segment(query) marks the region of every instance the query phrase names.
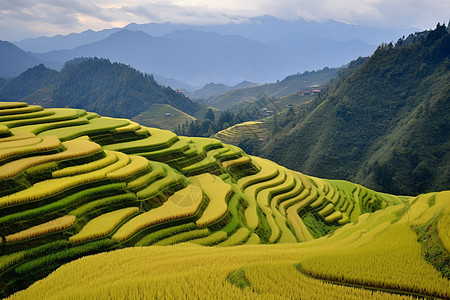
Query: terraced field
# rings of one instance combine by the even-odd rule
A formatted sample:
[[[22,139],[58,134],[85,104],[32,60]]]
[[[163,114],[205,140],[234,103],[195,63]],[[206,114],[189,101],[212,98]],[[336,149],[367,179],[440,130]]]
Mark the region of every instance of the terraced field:
[[[147,126],[159,128],[173,131],[176,130],[178,125],[183,125],[186,121],[191,123],[196,118],[188,114],[167,104],[153,104],[145,111],[138,115],[133,118],[133,120],[139,123]]]
[[[192,297],[208,298],[210,292],[220,290],[219,297],[237,296],[248,297],[289,297],[306,290],[319,296],[352,292],[359,299],[372,293],[355,287],[378,289],[377,297],[398,297],[391,292],[398,289],[406,293],[445,298],[450,296],[448,263],[450,244],[450,193],[445,192],[409,197],[383,194],[349,182],[320,179],[292,171],[265,159],[249,156],[238,148],[215,139],[181,137],[164,130],[146,127],[125,119],[113,119],[76,109],[44,109],[24,103],[0,102],[0,290],[3,297],[28,287],[63,265],[88,255],[126,248],[73,262],[17,296],[27,298],[71,297],[103,298],[108,290],[114,290],[116,297],[186,297],[186,285],[191,285]],[[192,278],[202,273],[212,281],[197,290]],[[148,281],[134,280],[132,276],[144,276],[125,262],[139,260],[135,265],[147,273]],[[165,279],[184,282],[178,285],[172,282],[170,291],[160,285]],[[155,245],[171,245],[185,242],[190,244],[177,247],[151,247]],[[98,268],[114,277],[108,279],[96,273]],[[206,273],[202,266],[208,266],[214,260],[217,264]],[[379,275],[385,271],[394,275],[381,279]],[[76,284],[90,286],[89,290],[77,288]],[[159,269],[168,270],[163,280]],[[272,282],[273,290],[267,291],[268,282]],[[96,278],[87,284],[83,278]],[[379,268],[367,267],[375,262]],[[87,268],[93,277],[85,276]],[[108,285],[102,280],[116,282]],[[397,261],[388,266],[390,260]]]
[[[238,145],[242,141],[247,138],[262,140],[266,140],[271,135],[273,126],[271,119],[265,119],[262,121],[251,121],[237,124],[221,131],[215,134],[214,137],[220,140],[221,142],[229,144]]]

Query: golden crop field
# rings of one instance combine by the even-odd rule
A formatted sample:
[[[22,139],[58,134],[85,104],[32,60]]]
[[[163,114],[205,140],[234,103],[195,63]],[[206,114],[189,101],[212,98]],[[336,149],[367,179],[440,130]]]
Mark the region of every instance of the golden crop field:
[[[384,194],[350,182],[312,177],[284,168],[269,160],[247,155],[238,147],[225,144],[216,139],[180,137],[169,131],[145,127],[127,120],[101,117],[94,113],[71,109],[46,109],[21,103],[0,103],[0,296],[15,299],[84,299],[127,298],[146,299],[210,298],[277,299],[295,298],[316,299],[406,299],[417,296],[424,297],[450,298],[450,230],[450,190],[411,197]]]

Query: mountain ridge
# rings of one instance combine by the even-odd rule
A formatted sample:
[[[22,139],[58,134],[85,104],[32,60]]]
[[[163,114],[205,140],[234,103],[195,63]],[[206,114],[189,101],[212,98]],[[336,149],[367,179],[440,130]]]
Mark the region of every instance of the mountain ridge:
[[[64,68],[59,72],[49,69],[42,65],[29,70],[19,76],[8,81],[0,89],[0,97],[6,100],[14,101],[23,100],[31,102],[38,105],[64,107],[69,106],[100,111],[103,114],[111,116],[132,118],[147,110],[151,104],[160,103],[169,104],[189,114],[195,114],[198,110],[203,109],[203,106],[192,101],[183,94],[175,91],[169,87],[165,87],[158,84],[151,75],[144,74],[124,64],[112,63],[108,60],[96,58],[80,58],[66,63]],[[10,92],[15,90],[15,96]]]
[[[316,100],[316,109],[304,119],[296,119],[297,124],[291,123],[286,132],[286,136],[277,138],[263,150],[268,157],[278,162],[317,176],[352,179],[376,189],[399,193],[414,194],[434,189],[448,189],[449,168],[446,143],[449,139],[448,130],[449,77],[450,37],[445,25],[438,25],[434,30],[410,36],[404,40],[400,39],[396,44],[382,44],[373,55],[326,88],[320,99]],[[349,172],[348,165],[353,165],[357,173]],[[301,149],[294,158],[293,149]],[[420,178],[425,178],[425,184],[419,184]],[[285,150],[286,156],[280,155]]]
[[[6,41],[0,41],[0,77],[11,77],[16,76],[25,71],[29,68],[41,63],[43,61],[27,53],[18,47],[13,44]]]
[[[378,44],[396,39],[400,36],[405,35],[418,30],[417,28],[397,29],[385,29],[366,27],[360,27],[331,20],[323,22],[307,21],[300,19],[292,21],[278,19],[271,16],[268,15],[259,17],[250,18],[248,23],[221,25],[194,25],[167,23],[153,23],[141,24],[131,23],[122,28],[115,28],[98,31],[87,30],[80,33],[73,33],[66,35],[61,35],[50,37],[30,38],[15,42],[13,43],[27,51],[36,52],[46,52],[52,50],[60,50],[66,48],[68,44],[73,48],[80,45],[100,40],[113,32],[123,29],[135,30],[142,30],[151,35],[158,36],[162,36],[176,30],[193,29],[208,32],[210,31],[226,35],[240,34],[248,38],[262,42],[268,42],[281,37],[286,34],[293,33],[309,34],[326,38],[335,38],[341,36],[340,40],[345,40],[358,39],[364,41],[369,44]],[[68,38],[76,37],[82,41],[76,43],[69,43]],[[94,38],[82,38],[83,35],[91,36],[98,35]],[[316,33],[314,27],[318,28]],[[347,32],[351,32],[349,36]]]

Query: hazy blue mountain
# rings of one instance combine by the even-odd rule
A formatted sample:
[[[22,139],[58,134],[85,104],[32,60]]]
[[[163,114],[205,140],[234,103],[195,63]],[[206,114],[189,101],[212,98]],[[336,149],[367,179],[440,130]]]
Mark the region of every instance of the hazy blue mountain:
[[[209,99],[209,98],[224,94],[229,91],[237,89],[247,88],[256,86],[259,84],[247,81],[244,81],[234,86],[230,86],[223,84],[219,83],[217,84],[213,82],[204,85],[202,88],[195,91],[190,94],[190,97],[194,99]]]
[[[308,21],[300,19],[293,21],[283,20],[268,16],[262,16],[237,24],[209,25],[195,25],[164,23],[130,24],[121,29],[111,29],[95,32],[91,30],[65,36],[45,37],[17,42],[20,46],[33,51],[39,59],[49,61],[59,61],[59,67],[66,61],[76,57],[101,57],[130,65],[142,71],[183,82],[191,86],[201,86],[208,82],[220,82],[226,85],[233,85],[244,80],[259,82],[272,82],[287,75],[308,70],[316,70],[326,67],[339,67],[358,57],[371,55],[379,43],[394,40],[413,30],[400,30],[388,28],[372,28],[346,24],[330,20],[322,22]],[[166,80],[163,84],[173,85],[185,91],[189,91],[187,87]]]
[[[299,69],[290,63],[292,59],[277,47],[257,42],[238,36],[227,36],[190,30],[186,31],[177,31],[162,37],[153,37],[141,31],[131,31],[126,29],[111,35],[105,39],[91,44],[80,46],[72,50],[64,50],[54,51],[35,55],[41,59],[65,62],[75,57],[101,57],[130,65],[144,72],[153,73],[183,81],[191,85],[198,85],[213,81],[228,83],[239,82],[243,80],[262,81],[273,81],[290,73],[294,73]]]
[[[195,87],[188,84],[179,80],[178,80],[160,75],[155,73],[151,73],[156,81],[157,82],[161,85],[168,86],[175,90],[176,89],[183,91],[184,94],[188,95],[192,92],[199,88]]]
[[[156,36],[161,36],[177,30],[181,30],[192,29],[207,32],[213,32],[225,35],[238,35],[262,42],[268,42],[282,37],[289,34],[300,34],[314,36],[320,38],[331,39],[339,41],[346,41],[356,39],[369,44],[377,45],[383,42],[388,42],[392,40],[396,40],[403,35],[406,35],[417,30],[413,28],[404,29],[384,28],[378,28],[347,24],[332,20],[327,20],[322,22],[312,21],[307,21],[303,19],[291,20],[283,20],[267,15],[258,17],[250,18],[248,22],[224,24],[220,25],[195,25],[164,23],[130,24],[125,27],[131,30],[142,30],[147,33]]]
[[[115,28],[113,29],[107,29],[99,31],[87,30],[80,33],[73,33],[66,35],[60,35],[49,37],[30,38],[19,41],[13,43],[26,51],[34,52],[38,53],[42,53],[55,50],[72,49],[85,44],[89,44],[108,37],[110,35],[123,29],[119,28]]]
[[[188,30],[188,29],[206,32],[213,32],[224,35],[239,35],[256,41],[267,42],[278,39],[286,35],[295,34],[314,36],[318,38],[332,39],[338,41],[359,40],[369,44],[377,45],[383,42],[388,42],[415,31],[415,29],[410,29],[376,28],[347,24],[331,20],[327,20],[322,22],[308,21],[302,19],[294,20],[283,20],[270,16],[262,16],[249,19],[247,22],[236,24],[210,25],[196,25],[165,23],[153,23],[141,24],[131,23],[123,28],[133,31],[137,31],[141,30],[153,36],[162,36],[177,30]],[[92,43],[106,38],[111,34],[120,31],[122,28],[115,28],[98,31],[87,30],[80,33],[73,33],[66,35],[59,35],[51,37],[30,38],[15,42],[15,44],[26,51],[41,53],[55,50],[72,49],[82,45]]]
[[[5,41],[0,41],[0,77],[11,77],[16,76],[31,67],[41,63],[43,61],[25,52],[13,44],[9,42]]]
[[[359,56],[370,56],[375,50],[377,46],[368,44],[359,40],[354,40],[342,41],[326,38],[319,38],[314,36],[302,34],[288,34],[280,38],[270,41],[269,44],[276,46],[288,53],[294,58],[294,63],[303,70],[313,70],[326,67],[339,67],[346,64]]]

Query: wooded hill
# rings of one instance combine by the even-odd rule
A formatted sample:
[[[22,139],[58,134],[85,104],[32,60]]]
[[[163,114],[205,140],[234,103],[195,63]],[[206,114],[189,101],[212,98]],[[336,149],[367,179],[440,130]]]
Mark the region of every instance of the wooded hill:
[[[129,298],[189,298],[288,299],[305,294],[307,298],[332,299],[341,298],[366,299],[376,294],[376,299],[407,299],[411,296],[450,298],[450,225],[450,191],[431,193],[413,197],[391,195],[374,191],[357,184],[340,180],[321,179],[290,170],[271,161],[247,154],[237,147],[213,139],[178,136],[169,131],[142,126],[129,120],[106,117],[79,109],[61,108],[48,109],[20,102],[0,102],[0,296],[5,297],[24,288],[11,299],[78,298],[82,299]],[[184,245],[170,247],[160,247],[180,243]]]
[[[119,63],[111,63],[108,59],[90,58],[82,58],[67,62],[60,72],[53,71],[41,65],[28,70],[20,75],[4,82],[0,89],[0,99],[10,101],[25,100],[33,104],[41,105],[45,107],[72,107],[96,111],[101,114],[113,117],[121,117],[132,118],[147,110],[153,104],[168,104],[189,114],[194,114],[201,109],[204,109],[202,105],[192,101],[183,94],[175,91],[169,87],[165,87],[158,84],[151,75],[144,74],[129,66]]]
[[[412,195],[432,190],[450,189],[450,35],[447,26],[438,24],[435,30],[413,34],[395,43],[381,45],[370,58],[355,61],[324,89],[320,98],[315,101],[315,108],[307,116],[299,115],[277,133],[271,142],[261,150],[259,154],[291,168],[319,177],[351,180],[378,190]]]

